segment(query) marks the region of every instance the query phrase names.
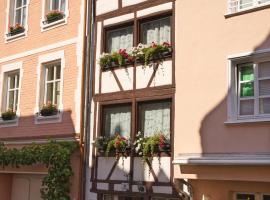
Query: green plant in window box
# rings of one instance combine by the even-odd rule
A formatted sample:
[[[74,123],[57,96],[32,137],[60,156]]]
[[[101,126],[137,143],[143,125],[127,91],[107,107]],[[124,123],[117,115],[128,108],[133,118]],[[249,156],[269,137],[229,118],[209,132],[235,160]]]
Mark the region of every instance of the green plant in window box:
[[[11,36],[22,33],[25,31],[25,28],[21,25],[17,23],[15,26],[9,26],[9,33]]]
[[[97,149],[100,154],[104,154],[106,151],[108,145],[109,139],[105,137],[101,136],[99,137],[95,140],[94,145]]]
[[[111,153],[115,153],[115,156],[118,157],[127,157],[130,150],[130,143],[128,139],[122,136],[118,133],[116,133],[114,137],[109,140],[107,145],[106,152],[106,156],[107,156]]]
[[[51,23],[59,20],[64,18],[64,13],[60,11],[56,10],[54,10],[50,11],[46,16],[46,19],[48,23]]]
[[[46,103],[48,104],[43,105],[43,106],[40,111],[40,115],[43,116],[49,116],[58,115],[56,114],[60,111],[57,109],[57,106],[52,104],[51,102]]]
[[[7,121],[14,120],[16,117],[16,112],[11,109],[9,109],[5,112],[3,112],[1,116],[2,120]]]

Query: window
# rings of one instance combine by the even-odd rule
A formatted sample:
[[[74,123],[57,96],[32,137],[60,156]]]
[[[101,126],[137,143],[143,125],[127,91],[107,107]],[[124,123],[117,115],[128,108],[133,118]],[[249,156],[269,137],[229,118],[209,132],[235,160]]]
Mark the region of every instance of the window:
[[[263,195],[263,199],[261,200],[270,200],[270,195]]]
[[[124,27],[116,29],[106,31],[106,52],[110,53],[118,51],[120,49],[125,49],[128,51],[130,51],[132,49],[133,45],[133,27],[131,26],[126,26],[128,27]]]
[[[47,12],[54,11],[60,11],[64,13],[65,11],[66,4],[66,0],[46,0],[46,8]]]
[[[41,28],[47,28],[56,25],[60,24],[64,24],[66,21],[66,20],[68,13],[67,6],[68,8],[67,1],[68,0],[45,0],[45,12],[43,13],[43,17],[42,21],[43,27]]]
[[[171,124],[171,102],[167,101],[163,101],[165,102],[151,102],[141,103],[139,106],[139,131],[141,131],[144,135],[146,137],[154,135],[154,134],[162,132],[163,133],[169,137],[170,135],[170,131],[171,127],[170,122]]]
[[[14,71],[12,72],[8,72],[6,75],[5,79],[6,79],[5,83],[6,85],[5,89],[6,93],[4,101],[4,103],[2,111],[4,112],[10,109],[10,110],[17,111],[18,106],[19,90],[20,76],[19,71]]]
[[[59,106],[60,100],[60,93],[61,75],[61,67],[60,63],[57,62],[57,63],[46,65],[45,66],[45,81],[44,100],[44,104],[52,103],[54,105]]]
[[[253,194],[236,194],[236,200],[255,200],[255,195]]]
[[[270,114],[270,62],[262,62],[254,64],[255,63],[240,64],[238,67],[238,105],[239,103],[238,112],[239,116],[264,116]]]
[[[117,133],[125,137],[130,137],[131,129],[131,106],[129,105],[113,105],[111,106],[105,106],[103,109],[103,135],[107,137],[109,137],[113,136]]]
[[[161,44],[165,42],[171,43],[171,18],[169,17],[164,17],[166,18],[156,19],[158,20],[149,21],[141,23],[140,28],[140,39],[143,44],[150,44],[153,42],[158,43],[156,44]]]
[[[238,12],[240,11],[249,9],[265,5],[265,4],[270,3],[270,0],[229,0],[229,12],[232,13]]]
[[[11,0],[10,3],[10,23],[12,26],[16,26],[14,25],[18,24],[24,27],[26,23],[26,19],[27,5],[27,0]]]

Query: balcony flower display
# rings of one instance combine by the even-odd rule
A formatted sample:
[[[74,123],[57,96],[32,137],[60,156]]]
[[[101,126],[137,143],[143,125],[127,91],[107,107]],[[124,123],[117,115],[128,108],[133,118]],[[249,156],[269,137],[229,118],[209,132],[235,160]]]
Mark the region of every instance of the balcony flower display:
[[[49,116],[56,115],[58,112],[57,106],[52,104],[51,102],[46,103],[48,104],[43,105],[43,106],[40,111],[40,115],[43,116]]]
[[[121,49],[117,52],[114,52],[110,54],[106,53],[102,54],[100,58],[99,63],[102,69],[107,69],[112,68],[118,66],[124,66],[129,64],[133,64],[136,61],[145,65],[149,65],[152,62],[158,62],[163,61],[166,57],[170,57],[172,53],[172,47],[169,43],[165,42],[162,44],[157,44],[153,42],[151,45],[146,45],[140,44],[136,47],[133,47],[132,51],[129,54],[125,49]]]
[[[25,29],[22,25],[18,24],[14,25],[16,26],[9,26],[9,34],[12,36],[17,34],[22,33],[26,30]]]
[[[64,18],[64,13],[60,11],[57,10],[54,10],[50,11],[47,15],[46,13],[46,17],[47,23],[51,23],[59,20]]]
[[[5,112],[3,112],[1,116],[2,120],[7,121],[14,120],[16,116],[16,112],[11,109],[9,109]]]

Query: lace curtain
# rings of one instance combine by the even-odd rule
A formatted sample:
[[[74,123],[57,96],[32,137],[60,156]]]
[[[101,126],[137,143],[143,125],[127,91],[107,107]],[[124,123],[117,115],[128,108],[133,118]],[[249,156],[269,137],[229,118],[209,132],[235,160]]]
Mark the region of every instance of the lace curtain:
[[[125,137],[130,137],[131,121],[131,110],[130,106],[120,106],[116,107],[104,108],[105,125],[104,129],[105,133],[105,136],[108,137],[113,136],[117,133],[118,133]]]
[[[169,17],[145,23],[144,22],[141,26],[142,34],[142,40],[143,44],[150,44],[153,42],[160,44],[166,42],[170,43],[171,41],[171,33],[170,18]]]
[[[116,30],[108,31],[107,34],[107,44],[108,44],[107,48],[107,52],[111,53],[112,52],[118,51],[120,49],[127,49],[127,51],[130,51],[132,49],[133,45],[133,27],[127,27],[125,28],[118,29]]]
[[[144,135],[145,137],[152,136],[153,134],[161,132],[165,134],[169,137],[170,133],[170,117],[171,113],[170,111],[171,103],[169,102],[161,102],[159,103],[152,103],[150,104],[148,103],[140,105],[140,126],[141,124],[140,130]]]

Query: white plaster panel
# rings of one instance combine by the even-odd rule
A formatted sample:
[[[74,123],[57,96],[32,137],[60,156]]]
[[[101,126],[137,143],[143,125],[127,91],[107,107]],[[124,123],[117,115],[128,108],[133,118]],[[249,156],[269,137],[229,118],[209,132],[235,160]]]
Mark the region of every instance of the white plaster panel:
[[[122,0],[122,6],[124,7],[133,5],[141,3],[146,1],[148,0]]]
[[[97,32],[96,53],[96,61],[95,78],[95,92],[96,94],[99,93],[99,76],[100,70],[99,59],[101,55],[100,56],[101,48],[102,28],[102,24],[103,23],[99,22],[97,24]]]
[[[115,160],[115,158],[111,157],[99,157],[98,160],[98,173],[97,175],[98,179],[103,180],[105,180],[108,176],[114,164]]]
[[[124,158],[125,157],[121,157],[118,162],[116,167],[110,179],[111,180],[128,180],[128,176],[127,175],[129,174],[130,170],[130,157]],[[115,159],[114,160],[115,162]]]
[[[129,68],[124,68],[116,70],[115,71],[116,74],[124,90],[132,90],[133,88],[133,67],[127,67]]]
[[[153,186],[153,192],[156,193],[168,194],[172,194],[172,187],[166,186]]]
[[[134,19],[134,13],[129,13],[131,14],[122,15],[117,17],[106,19],[108,20],[104,20],[104,26],[109,25],[115,24],[117,23],[124,22],[129,20]]]
[[[107,72],[102,72],[102,76],[101,80],[102,78],[101,91],[103,93],[107,93],[120,91],[120,89],[111,71],[105,71]]]
[[[151,87],[166,85],[172,84],[172,61],[170,60],[166,61],[163,61],[165,62],[161,63],[158,69],[151,85]]]
[[[141,158],[137,157],[138,158],[134,158],[134,171],[133,173],[134,177],[134,181],[149,181],[153,182],[154,180],[154,179],[151,173],[149,173],[149,168],[147,164],[143,162]]]
[[[99,15],[107,13],[118,9],[118,0],[97,0],[96,3],[96,15]]]
[[[132,192],[136,192],[145,193],[146,191],[146,187],[145,186],[133,185],[132,186]],[[144,189],[144,191],[143,192],[139,191],[138,187],[143,187]]]
[[[138,66],[136,68],[136,88],[139,89],[146,88],[149,81],[153,72],[153,68],[152,67]]]
[[[174,7],[173,6],[172,2],[170,2],[168,3],[163,4],[156,6],[152,7],[142,10],[138,11],[137,13],[137,17],[140,17],[156,13],[162,11],[170,10]]]
[[[108,190],[109,188],[109,184],[107,183],[97,183],[97,189],[100,190]]]

